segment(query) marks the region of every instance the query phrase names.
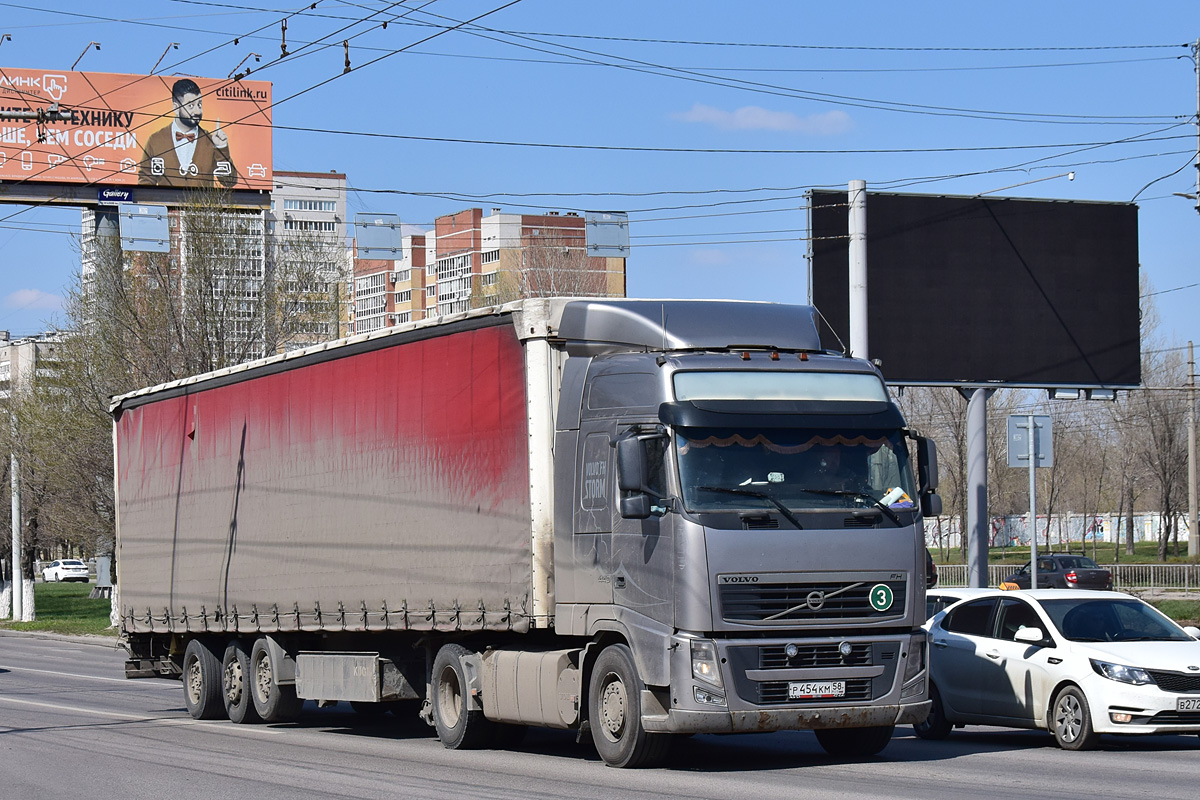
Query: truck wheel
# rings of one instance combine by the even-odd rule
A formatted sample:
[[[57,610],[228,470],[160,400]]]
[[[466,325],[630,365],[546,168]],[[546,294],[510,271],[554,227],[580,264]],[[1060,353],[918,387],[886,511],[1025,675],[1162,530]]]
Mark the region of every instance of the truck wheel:
[[[249,656],[243,643],[235,640],[228,645],[225,651],[221,666],[222,682],[222,693],[225,710],[230,720],[236,723],[252,723],[259,722],[260,718],[252,700],[252,674]]]
[[[1081,690],[1074,686],[1066,686],[1057,695],[1052,706],[1051,729],[1059,746],[1063,749],[1076,751],[1093,749],[1097,743],[1100,736],[1093,730],[1090,708],[1085,696]]]
[[[447,749],[475,749],[486,745],[492,741],[493,724],[484,717],[483,710],[470,709],[469,684],[460,659],[471,652],[460,645],[451,643],[442,646],[435,657],[432,670],[432,712],[434,725],[440,741]]]
[[[182,676],[186,706],[189,713],[194,719],[202,720],[217,719],[224,716],[221,686],[221,663],[208,645],[197,639],[192,639],[185,649],[182,671]]]
[[[861,758],[874,756],[884,749],[891,740],[894,729],[893,725],[859,728],[837,729],[816,729],[815,733],[819,743],[828,754],[837,758]]]
[[[250,674],[251,696],[254,708],[263,721],[270,723],[294,721],[300,714],[304,700],[297,697],[295,685],[279,685],[274,678],[269,644],[264,636],[255,641],[250,654]]]
[[[953,723],[949,722],[946,718],[940,695],[936,687],[931,685],[930,690],[931,708],[928,716],[925,721],[913,725],[914,730],[918,737],[927,740],[941,740],[946,738],[953,729]]]
[[[589,690],[589,727],[598,753],[607,765],[617,767],[645,767],[657,765],[666,757],[671,741],[670,734],[648,734],[642,726],[640,701],[643,685],[638,676],[632,653],[625,644],[608,646],[601,652],[592,668]]]

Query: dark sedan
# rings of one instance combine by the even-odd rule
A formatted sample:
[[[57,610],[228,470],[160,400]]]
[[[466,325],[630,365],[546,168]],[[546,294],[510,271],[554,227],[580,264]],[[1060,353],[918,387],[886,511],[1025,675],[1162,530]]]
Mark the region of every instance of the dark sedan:
[[[1091,559],[1083,555],[1063,554],[1039,555],[1037,567],[1038,588],[1060,588],[1106,590],[1112,589],[1112,573],[1100,567]],[[1026,564],[1023,568],[1008,577],[1005,581],[1023,589],[1029,589],[1031,582],[1030,565]]]

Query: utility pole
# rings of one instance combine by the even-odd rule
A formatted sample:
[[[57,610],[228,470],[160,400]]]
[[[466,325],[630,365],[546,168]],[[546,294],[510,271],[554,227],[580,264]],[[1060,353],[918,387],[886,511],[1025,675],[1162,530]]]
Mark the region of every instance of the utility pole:
[[[15,446],[10,461],[12,524],[12,620],[17,623],[25,620],[23,604],[24,598],[24,587],[22,567],[22,536],[20,467]],[[12,421],[12,428],[15,434],[15,416]]]
[[[1188,454],[1188,555],[1193,557],[1200,553],[1200,534],[1197,530],[1197,519],[1196,448],[1195,381],[1195,368],[1193,344],[1190,340],[1188,346],[1187,416]]]

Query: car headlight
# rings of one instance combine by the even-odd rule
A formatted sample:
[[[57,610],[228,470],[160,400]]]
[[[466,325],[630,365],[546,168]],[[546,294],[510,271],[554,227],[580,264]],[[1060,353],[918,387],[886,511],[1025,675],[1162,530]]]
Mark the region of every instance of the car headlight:
[[[1137,685],[1154,684],[1153,678],[1143,669],[1091,659],[1090,662],[1094,671],[1104,677],[1119,682]]]
[[[718,687],[723,687],[719,666],[717,653],[714,642],[694,639],[691,643],[691,654],[692,672],[694,677]]]

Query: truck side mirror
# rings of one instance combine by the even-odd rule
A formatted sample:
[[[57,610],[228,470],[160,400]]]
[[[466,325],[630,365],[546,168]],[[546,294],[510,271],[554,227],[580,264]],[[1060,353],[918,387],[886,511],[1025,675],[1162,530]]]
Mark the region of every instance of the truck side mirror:
[[[651,498],[645,493],[638,492],[634,493],[624,494],[619,501],[619,510],[623,519],[647,519],[652,515]]]
[[[940,495],[933,493],[928,493],[920,495],[921,514],[925,517],[935,517],[941,515],[943,507]]]
[[[617,481],[619,490],[623,492],[635,492],[644,493],[646,489],[646,468],[644,447],[639,439],[633,436],[616,440],[617,470]]]
[[[918,468],[918,483],[922,493],[935,492],[938,486],[938,472],[936,446],[932,440],[926,437],[916,437]]]

